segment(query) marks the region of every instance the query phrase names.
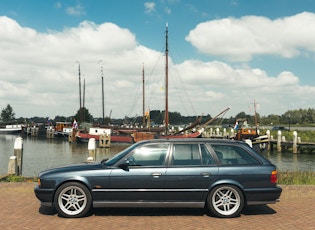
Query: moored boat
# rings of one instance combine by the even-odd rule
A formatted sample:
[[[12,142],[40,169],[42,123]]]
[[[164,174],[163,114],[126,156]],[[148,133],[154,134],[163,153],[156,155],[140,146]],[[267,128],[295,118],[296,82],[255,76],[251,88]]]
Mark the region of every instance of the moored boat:
[[[19,124],[15,125],[6,125],[5,127],[1,127],[0,130],[0,134],[21,134],[21,133],[23,130],[23,125]]]

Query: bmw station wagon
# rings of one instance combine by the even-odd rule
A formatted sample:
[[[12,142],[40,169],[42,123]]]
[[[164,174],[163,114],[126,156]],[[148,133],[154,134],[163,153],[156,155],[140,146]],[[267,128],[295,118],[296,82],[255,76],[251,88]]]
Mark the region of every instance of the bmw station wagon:
[[[143,141],[133,144],[110,159],[99,162],[84,163],[51,169],[44,171],[39,174],[38,184],[34,190],[36,196],[41,202],[42,206],[54,207],[61,217],[81,217],[86,215],[91,208],[133,207],[178,208],[207,208],[214,216],[226,218],[240,216],[243,206],[275,203],[279,200],[282,190],[277,184],[277,167],[243,142],[228,140],[195,138],[193,139],[164,139]]]

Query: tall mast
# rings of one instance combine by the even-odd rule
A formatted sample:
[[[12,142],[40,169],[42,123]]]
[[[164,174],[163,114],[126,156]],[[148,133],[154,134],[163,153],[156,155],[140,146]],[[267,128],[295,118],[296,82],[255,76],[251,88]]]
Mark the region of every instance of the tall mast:
[[[104,99],[104,87],[103,72],[103,67],[101,64],[101,72],[102,88],[102,124],[106,123],[105,122],[105,106],[104,102],[105,104]]]
[[[169,122],[168,105],[168,22],[166,25],[166,37],[165,35],[166,42],[165,55],[166,59],[165,68],[165,129],[167,133]]]
[[[79,105],[80,107],[79,106],[80,110],[82,106],[81,95],[81,74],[80,69],[80,65],[79,63],[78,69],[79,83],[79,103],[80,103]]]
[[[143,63],[142,74],[142,85],[143,97],[143,101],[142,105],[143,103],[143,109],[142,107],[143,111],[143,120],[142,124],[143,122],[143,127],[144,127],[146,122],[145,121],[145,80],[144,69],[144,65]]]
[[[82,112],[81,113],[83,118],[81,118],[81,121],[86,121],[85,112],[83,110],[84,107],[85,109],[85,79],[84,77],[83,88],[83,107],[81,110]]]
[[[81,93],[81,73],[80,68],[80,64],[79,62],[78,68],[79,82],[79,99],[80,105],[79,109],[80,113],[80,122],[84,121],[82,119],[82,108]]]

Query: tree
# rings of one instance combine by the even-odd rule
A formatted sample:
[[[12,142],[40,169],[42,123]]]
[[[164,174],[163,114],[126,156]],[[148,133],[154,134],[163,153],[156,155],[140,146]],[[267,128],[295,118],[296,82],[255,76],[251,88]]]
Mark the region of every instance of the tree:
[[[7,108],[2,109],[1,116],[1,120],[6,123],[9,122],[13,122],[11,121],[15,120],[15,112],[14,114],[13,109],[10,105],[9,103],[6,107]]]
[[[82,107],[82,108],[78,110],[76,116],[75,114],[75,118],[79,123],[84,122],[93,122],[93,117],[85,107]]]

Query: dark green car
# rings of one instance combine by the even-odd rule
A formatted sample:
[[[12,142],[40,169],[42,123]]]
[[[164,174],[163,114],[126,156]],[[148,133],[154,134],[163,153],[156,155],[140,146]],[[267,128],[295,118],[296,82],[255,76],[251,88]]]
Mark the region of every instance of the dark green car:
[[[135,144],[117,154],[113,158],[96,163],[86,163],[51,169],[40,173],[38,183],[34,190],[37,197],[43,206],[55,207],[61,217],[84,217],[91,208],[134,207],[181,208],[206,208],[217,217],[234,217],[239,216],[244,206],[274,203],[279,201],[282,190],[277,184],[277,175],[276,166],[266,159],[243,142],[228,140],[196,138],[192,139],[164,139],[143,141]]]

